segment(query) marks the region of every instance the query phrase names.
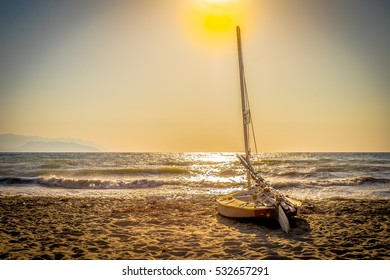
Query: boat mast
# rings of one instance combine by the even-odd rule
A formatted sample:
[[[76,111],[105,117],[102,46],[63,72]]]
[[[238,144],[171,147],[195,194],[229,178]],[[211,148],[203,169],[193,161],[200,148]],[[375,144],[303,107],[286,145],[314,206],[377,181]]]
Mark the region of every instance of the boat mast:
[[[237,35],[238,54],[239,66],[240,79],[241,99],[242,107],[243,121],[244,137],[246,158],[250,161],[250,148],[249,139],[250,141],[249,132],[249,127],[251,120],[249,106],[246,96],[245,80],[244,71],[243,56],[242,51],[241,36],[240,27],[238,26],[236,27]],[[251,185],[251,178],[249,172],[247,175],[248,185],[248,189]]]

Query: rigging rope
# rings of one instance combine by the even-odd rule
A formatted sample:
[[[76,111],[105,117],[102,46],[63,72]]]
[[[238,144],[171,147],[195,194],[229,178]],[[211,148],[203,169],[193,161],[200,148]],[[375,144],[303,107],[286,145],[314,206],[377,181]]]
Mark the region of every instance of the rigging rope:
[[[254,127],[252,118],[251,113],[251,111],[250,106],[248,93],[247,88],[246,80],[245,75],[244,66],[243,64],[241,65],[242,69],[244,84],[244,91],[246,99],[246,106],[249,110],[249,116],[251,127],[253,140],[254,142],[256,153],[256,155],[258,155],[258,151],[256,139]]]

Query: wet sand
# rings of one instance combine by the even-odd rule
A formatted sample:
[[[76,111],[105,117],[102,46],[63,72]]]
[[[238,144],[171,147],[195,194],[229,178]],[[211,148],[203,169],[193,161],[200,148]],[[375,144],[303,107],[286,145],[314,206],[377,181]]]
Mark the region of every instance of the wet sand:
[[[79,197],[44,197],[0,194],[0,259],[157,259],[290,259],[390,259],[390,200],[349,200],[305,201],[299,215],[292,219],[292,232],[286,235],[279,227],[277,221],[232,220],[218,215],[215,202],[216,196],[195,196],[177,199],[141,198],[134,199]]]

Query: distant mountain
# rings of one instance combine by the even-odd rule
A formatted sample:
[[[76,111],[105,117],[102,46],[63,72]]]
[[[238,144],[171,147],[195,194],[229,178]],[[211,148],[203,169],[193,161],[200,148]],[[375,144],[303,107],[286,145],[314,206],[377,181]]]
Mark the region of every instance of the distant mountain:
[[[101,150],[96,144],[82,140],[69,138],[57,138],[53,139],[40,137],[36,136],[26,136],[10,134],[2,134],[0,137],[0,152],[97,152]]]
[[[91,147],[85,146],[72,142],[63,142],[55,141],[49,142],[33,141],[25,144],[21,146],[16,148],[15,151],[20,152],[94,152],[99,151],[96,149]]]

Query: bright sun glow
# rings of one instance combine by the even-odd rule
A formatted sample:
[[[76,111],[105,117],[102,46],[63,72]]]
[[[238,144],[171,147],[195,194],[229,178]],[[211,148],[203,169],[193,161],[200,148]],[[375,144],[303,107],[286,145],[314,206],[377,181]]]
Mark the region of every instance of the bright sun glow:
[[[204,24],[208,30],[213,31],[224,31],[234,26],[236,18],[236,0],[203,0],[205,9]]]
[[[181,12],[183,23],[182,25],[185,29],[185,33],[192,42],[191,44],[196,45],[209,51],[216,51],[220,52],[224,49],[227,49],[234,45],[235,32],[235,28],[237,25],[244,26],[247,33],[251,23],[251,13],[254,0],[249,0],[245,1],[241,0],[192,0],[190,1],[181,1],[183,9]]]

